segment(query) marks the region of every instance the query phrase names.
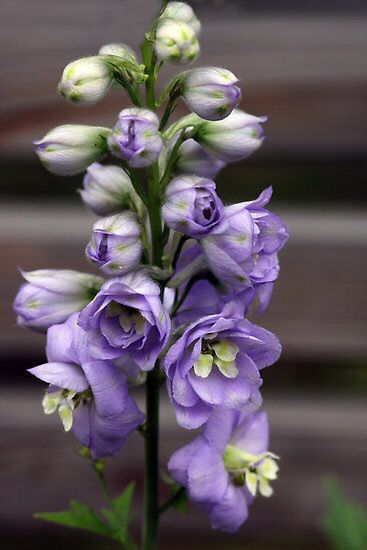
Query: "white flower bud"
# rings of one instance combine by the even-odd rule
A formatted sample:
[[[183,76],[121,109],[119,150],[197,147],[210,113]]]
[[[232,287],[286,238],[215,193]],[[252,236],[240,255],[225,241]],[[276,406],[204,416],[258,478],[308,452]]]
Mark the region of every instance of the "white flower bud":
[[[183,2],[179,2],[173,1],[174,2],[169,2],[161,16],[163,18],[169,18],[185,23],[191,27],[194,31],[197,36],[200,33],[201,27],[200,21],[197,18],[192,8],[187,4]]]
[[[94,56],[76,60],[67,65],[63,72],[61,80],[58,86],[58,90],[63,97],[68,100],[79,105],[90,105],[94,104],[103,98],[107,93],[113,81],[113,69],[103,56]]]
[[[124,170],[117,166],[111,165],[102,165],[96,162],[89,167],[83,181],[83,185],[84,189],[80,190],[83,201],[96,215],[106,216],[132,207],[136,211],[140,211],[142,205],[142,201],[136,193],[129,177]]]
[[[209,120],[220,120],[226,118],[233,110],[237,105],[241,97],[241,89],[235,84],[239,81],[234,74],[228,70],[222,68],[210,67],[205,67],[191,70],[186,73],[183,79],[182,88],[182,95],[186,103],[190,109],[202,118]]]
[[[132,63],[137,63],[136,55],[133,49],[127,45],[120,43],[113,43],[102,46],[99,51],[99,55],[111,55],[123,58],[123,59]]]
[[[195,32],[191,26],[183,22],[169,18],[165,18],[159,22],[156,30],[155,45],[155,51],[158,58],[163,61],[167,61],[176,64],[183,64],[194,60],[199,53],[200,47]]]
[[[226,162],[234,162],[245,159],[261,146],[263,139],[263,130],[261,124],[266,121],[266,117],[258,117],[236,109],[228,117],[222,120],[211,122],[203,122],[197,129],[194,139],[204,147],[209,153]]]
[[[109,128],[78,125],[63,125],[55,128],[48,132],[41,140],[34,142],[36,146],[36,151],[41,161],[49,171],[62,176],[69,175],[74,175],[85,170],[91,164],[103,156],[107,149],[107,138],[111,132]]]

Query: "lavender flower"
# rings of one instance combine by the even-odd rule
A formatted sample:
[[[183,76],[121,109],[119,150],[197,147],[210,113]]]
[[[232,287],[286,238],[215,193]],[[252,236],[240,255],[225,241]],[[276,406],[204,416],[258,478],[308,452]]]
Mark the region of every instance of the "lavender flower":
[[[18,292],[13,305],[17,318],[18,325],[32,329],[38,332],[46,332],[50,326],[62,323],[67,320],[70,315],[83,309],[86,304],[91,301],[102,285],[103,279],[95,276],[70,270],[61,270],[46,269],[27,272],[21,272],[27,283],[23,284]]]
[[[159,287],[143,270],[120,277],[111,279],[105,283],[94,299],[81,313],[79,317],[79,325],[89,333],[89,346],[91,354],[100,359],[116,359],[126,355],[143,370],[151,370],[158,356],[166,345],[170,332],[170,322],[168,314],[161,303]]]
[[[243,318],[243,309],[241,305],[232,302],[226,305],[220,313],[204,317],[190,324],[169,350],[164,360],[164,368],[168,379],[167,385],[178,423],[188,429],[196,428],[206,422],[213,408],[244,410],[251,411],[257,409],[261,403],[259,388],[262,382],[258,370],[274,363],[279,358],[281,347],[279,341],[272,333],[251,323]]]
[[[223,120],[211,122],[206,122],[198,125],[194,138],[199,143],[211,154],[227,162],[235,162],[245,159],[261,146],[263,139],[263,132],[261,123],[266,121],[266,117],[257,117],[236,109],[227,117]]]
[[[226,69],[213,67],[206,67],[204,68],[199,68],[188,71],[183,78],[182,85],[182,95],[188,107],[203,119],[214,121],[220,120],[225,118],[230,114],[240,101],[241,95],[241,91],[239,87],[235,85],[238,81],[234,74]]]
[[[277,456],[268,451],[269,428],[266,413],[260,412],[250,414],[227,410],[219,410],[212,413],[202,433],[190,443],[173,454],[168,463],[168,469],[174,480],[188,490],[189,498],[208,514],[213,528],[231,532],[236,532],[248,516],[248,508],[258,490],[266,498],[273,493],[269,482],[277,478],[278,466],[276,462]]]
[[[29,370],[33,375],[50,384],[48,391],[43,400],[45,414],[51,414],[57,410],[66,431],[72,430],[81,444],[89,448],[93,461],[105,456],[113,456],[119,451],[130,433],[142,423],[144,416],[138,409],[133,399],[128,395],[126,379],[111,362],[99,361],[90,356],[88,352],[87,334],[77,324],[78,314],[73,314],[64,324],[50,327],[47,337],[47,354],[48,362]]]
[[[140,226],[132,212],[127,211],[120,214],[113,215],[99,220],[94,224],[92,238],[86,248],[86,255],[92,262],[97,264],[106,274],[124,274],[136,268],[139,264],[142,251],[142,244],[140,238]]]
[[[199,43],[197,39],[197,34],[192,26],[180,20],[165,17],[159,21],[156,30],[154,44],[155,52],[159,60],[178,64],[184,64],[192,61],[198,56],[200,49]]]
[[[162,218],[169,227],[186,235],[198,239],[210,234],[221,221],[223,217],[224,207],[215,190],[215,184],[212,180],[195,176],[183,175],[175,178],[170,182],[166,190],[165,197],[165,201],[162,210]]]
[[[151,111],[147,109],[135,108],[129,108],[121,111],[119,115],[118,120],[108,141],[109,147],[113,154],[127,162],[129,166],[136,168],[141,168],[149,166],[157,159],[162,148],[162,139],[158,131],[158,126],[159,122],[157,116]]]
[[[124,170],[117,166],[111,165],[102,165],[96,162],[89,167],[83,181],[83,189],[79,191],[84,202],[95,214],[104,216],[123,210],[131,208],[136,211],[140,211],[142,207],[142,202],[133,187],[130,179]]]
[[[41,161],[48,170],[58,175],[64,176],[69,175],[74,175],[85,170],[91,164],[95,161],[100,159],[107,151],[107,138],[111,132],[109,128],[78,125],[64,125],[55,128],[48,132],[42,139],[35,142],[36,147],[36,151]]]

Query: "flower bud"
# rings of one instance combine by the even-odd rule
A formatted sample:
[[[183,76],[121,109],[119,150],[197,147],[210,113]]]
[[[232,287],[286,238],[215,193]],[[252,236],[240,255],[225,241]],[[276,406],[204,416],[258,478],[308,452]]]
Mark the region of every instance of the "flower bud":
[[[67,65],[63,72],[61,80],[58,86],[58,90],[63,97],[68,100],[79,105],[92,105],[102,99],[107,93],[113,81],[113,69],[103,56],[94,56],[76,60]]]
[[[74,175],[83,171],[91,164],[103,156],[107,149],[107,138],[111,131],[109,128],[80,125],[63,125],[55,128],[48,132],[41,140],[34,142],[36,146],[36,151],[41,161],[48,170],[58,175],[64,176],[69,175]]]
[[[261,146],[263,139],[263,130],[260,124],[266,121],[266,117],[257,117],[236,109],[225,119],[212,122],[206,122],[198,126],[194,139],[199,143],[210,153],[214,155],[218,158],[228,162],[233,162],[245,159]]]
[[[175,166],[175,172],[183,174],[192,174],[213,179],[221,169],[225,166],[225,162],[212,156],[198,143],[194,139],[190,139],[182,143],[179,149],[178,156]]]
[[[200,47],[196,35],[192,27],[183,22],[169,18],[165,18],[159,22],[156,30],[155,43],[155,51],[158,58],[163,61],[167,61],[176,64],[184,64],[194,60],[199,55]]]
[[[111,165],[102,165],[96,162],[89,167],[83,181],[83,189],[79,191],[84,202],[95,214],[105,216],[120,211],[131,208],[136,211],[140,210],[142,205],[142,201],[136,193],[129,177],[124,170],[117,166]]]
[[[169,2],[162,14],[160,18],[168,18],[185,23],[191,27],[197,36],[200,32],[201,26],[200,22],[197,18],[192,8],[187,4],[183,2],[174,2]]]
[[[18,324],[39,332],[46,332],[50,326],[65,322],[71,314],[82,310],[98,291],[103,283],[103,278],[70,270],[60,270],[46,269],[27,272],[22,272],[23,277],[28,282],[22,285],[15,299],[13,307],[18,316],[17,320]]]
[[[142,245],[140,237],[140,227],[135,217],[132,212],[127,211],[120,214],[110,216],[99,220],[94,224],[92,238],[86,248],[86,255],[92,262],[96,264],[106,273],[110,275],[115,274],[125,274],[137,267],[140,261],[142,250]]]
[[[157,159],[162,148],[162,139],[158,131],[159,122],[157,117],[153,112],[146,109],[136,108],[129,108],[121,111],[116,124],[108,141],[109,148],[114,155],[126,161],[130,167],[141,168],[149,166]]]
[[[189,108],[203,119],[215,121],[226,118],[233,110],[237,105],[241,97],[241,91],[239,87],[234,84],[239,81],[233,73],[225,69],[212,67],[194,69],[187,72],[183,79],[182,90],[182,95]]]
[[[127,45],[120,43],[113,43],[102,46],[99,51],[99,55],[111,55],[123,58],[123,59],[132,63],[137,63],[136,55],[133,49]]]

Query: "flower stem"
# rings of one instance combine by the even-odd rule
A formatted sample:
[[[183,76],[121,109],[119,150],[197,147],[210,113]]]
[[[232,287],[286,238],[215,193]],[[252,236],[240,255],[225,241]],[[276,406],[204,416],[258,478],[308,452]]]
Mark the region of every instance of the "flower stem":
[[[159,449],[159,363],[158,361],[153,370],[148,373],[146,388],[146,418],[145,445],[144,495],[144,519],[142,541],[142,550],[153,550],[156,546],[156,542],[159,516],[158,497],[159,461],[158,459]]]

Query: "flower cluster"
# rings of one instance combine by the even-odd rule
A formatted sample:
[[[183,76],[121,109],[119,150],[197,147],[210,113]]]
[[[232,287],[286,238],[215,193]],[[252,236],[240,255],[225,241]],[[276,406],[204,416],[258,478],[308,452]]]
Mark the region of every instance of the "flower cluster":
[[[222,203],[212,178],[227,164],[245,159],[262,145],[265,117],[253,116],[239,109],[241,93],[236,76],[227,69],[212,67],[185,70],[169,82],[158,100],[154,96],[154,84],[163,63],[184,64],[194,59],[199,53],[200,24],[191,7],[182,2],[168,2],[161,11],[142,44],[142,64],[135,52],[125,44],[103,45],[98,54],[72,62],[64,70],[58,89],[64,98],[80,105],[93,105],[121,85],[132,102],[132,107],[122,109],[113,128],[67,125],[54,128],[35,144],[38,155],[48,170],[61,176],[85,172],[81,197],[87,207],[100,218],[94,223],[85,256],[100,270],[101,277],[67,270],[40,270],[23,274],[25,281],[14,302],[19,324],[47,334],[47,362],[29,371],[49,385],[42,402],[46,415],[57,411],[67,432],[72,429],[78,440],[89,449],[93,460],[118,453],[130,433],[145,421],[130,393],[134,384],[141,383],[154,374],[154,389],[164,380],[179,425],[186,429],[202,428],[202,433],[172,456],[167,466],[173,479],[186,489],[191,500],[209,514],[212,527],[234,532],[248,516],[248,507],[257,491],[268,497],[271,493],[270,482],[277,477],[277,457],[268,450],[268,420],[261,408],[261,370],[277,362],[282,348],[276,336],[247,319],[250,312],[261,313],[267,306],[279,272],[278,253],[288,239],[288,230],[280,218],[266,209],[273,190],[267,187],[256,200],[229,205]],[[192,112],[165,128],[180,97]],[[142,103],[140,86],[146,85],[146,107]],[[156,109],[165,103],[165,109],[161,117]]]

